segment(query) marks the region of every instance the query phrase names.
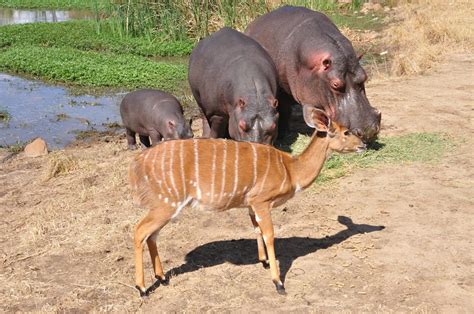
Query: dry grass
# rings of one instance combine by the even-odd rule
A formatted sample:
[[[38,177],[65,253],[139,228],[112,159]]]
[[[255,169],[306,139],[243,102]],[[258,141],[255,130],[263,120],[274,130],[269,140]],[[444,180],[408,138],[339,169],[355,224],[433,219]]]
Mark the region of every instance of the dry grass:
[[[48,166],[45,175],[45,179],[48,180],[55,177],[65,174],[77,169],[78,164],[76,159],[72,156],[68,156],[64,151],[57,151],[49,155]]]
[[[474,6],[470,0],[453,1],[435,0],[414,0],[400,5],[396,10],[396,23],[384,31],[384,40],[386,45],[390,47],[389,52],[391,61],[390,74],[397,76],[420,74],[428,70],[445,55],[463,51],[472,50],[474,46],[473,23]]]

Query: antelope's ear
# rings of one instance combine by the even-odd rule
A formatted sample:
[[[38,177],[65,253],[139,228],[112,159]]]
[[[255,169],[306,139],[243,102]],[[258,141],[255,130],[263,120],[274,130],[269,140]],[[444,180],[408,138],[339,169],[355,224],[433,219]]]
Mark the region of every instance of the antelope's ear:
[[[311,106],[303,106],[303,108],[304,118],[307,125],[311,127],[316,129],[318,131],[324,132],[328,132],[330,128],[331,123],[331,119],[329,117],[324,111]]]

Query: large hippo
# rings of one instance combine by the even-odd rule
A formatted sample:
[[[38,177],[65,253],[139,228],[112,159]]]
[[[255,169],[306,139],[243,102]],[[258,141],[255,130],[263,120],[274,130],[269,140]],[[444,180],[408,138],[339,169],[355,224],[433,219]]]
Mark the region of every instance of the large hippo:
[[[280,114],[280,128],[286,128],[291,110],[291,106],[295,101],[303,106],[303,112],[306,123],[308,119],[309,106],[313,106],[323,109],[340,124],[346,127],[365,141],[373,140],[380,130],[381,113],[371,106],[366,96],[364,84],[367,79],[366,73],[361,66],[350,41],[342,35],[336,26],[324,14],[302,7],[284,6],[258,18],[247,27],[245,33],[261,44],[270,55],[276,66],[281,90],[278,97]]]
[[[150,138],[152,145],[156,145],[161,140],[193,138],[193,134],[189,122],[184,119],[182,107],[177,99],[170,94],[159,90],[147,89],[142,89],[128,93],[123,99],[120,106],[120,111],[124,127],[126,128],[127,139],[129,149],[134,149],[136,144],[135,136],[138,132],[141,143],[147,147],[150,147]]]
[[[275,67],[269,55],[257,42],[245,35],[230,28],[224,28],[202,40],[198,44],[193,50],[190,57],[188,77],[192,92],[198,104],[205,114],[209,127],[205,128],[204,137],[229,137],[237,140],[250,141],[271,144],[277,135],[278,114],[276,97],[277,89],[277,76]]]

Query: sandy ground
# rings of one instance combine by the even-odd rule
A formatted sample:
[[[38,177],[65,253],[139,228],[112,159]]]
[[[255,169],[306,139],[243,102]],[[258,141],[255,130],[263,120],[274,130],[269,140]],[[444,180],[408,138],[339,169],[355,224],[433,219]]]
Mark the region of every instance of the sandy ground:
[[[132,237],[133,226],[145,212],[132,206],[126,182],[126,168],[133,154],[125,150],[125,138],[107,137],[96,143],[72,147],[49,156],[32,159],[16,156],[0,163],[1,259],[0,270],[0,310],[15,311],[182,311],[334,312],[343,310],[397,312],[474,312],[474,182],[473,139],[474,123],[474,55],[455,55],[428,75],[404,80],[369,84],[367,91],[370,99],[383,113],[383,133],[390,135],[424,131],[448,133],[459,144],[438,163],[408,163],[360,170],[330,185],[305,192],[273,212],[277,240],[276,251],[287,292],[286,296],[278,296],[270,279],[270,273],[258,264],[256,241],[246,210],[238,209],[218,214],[185,209],[175,222],[167,225],[158,238],[164,268],[172,274],[169,287],[160,287],[146,300],[142,301],[134,287],[134,273]],[[77,170],[45,181],[49,158],[70,155],[77,163]],[[152,268],[146,257],[146,281],[152,283]],[[0,161],[8,153],[2,151]]]

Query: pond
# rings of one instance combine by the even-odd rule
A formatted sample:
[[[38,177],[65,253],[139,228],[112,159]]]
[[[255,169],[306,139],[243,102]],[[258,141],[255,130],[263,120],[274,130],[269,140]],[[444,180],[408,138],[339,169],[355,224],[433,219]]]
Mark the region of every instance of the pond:
[[[66,11],[58,10],[28,10],[20,9],[0,8],[0,26],[4,25],[13,24],[20,24],[38,22],[61,22],[74,19],[93,19],[94,15],[92,12],[83,10],[70,10]]]
[[[103,131],[120,122],[119,104],[126,92],[117,93],[110,95],[100,96],[85,94],[73,95],[71,90],[65,87],[49,85],[38,81],[29,80],[3,73],[0,73],[0,111],[7,113],[8,121],[0,121],[0,147],[28,141],[37,137],[43,137],[51,148],[62,148],[75,139],[77,134],[83,131]]]

